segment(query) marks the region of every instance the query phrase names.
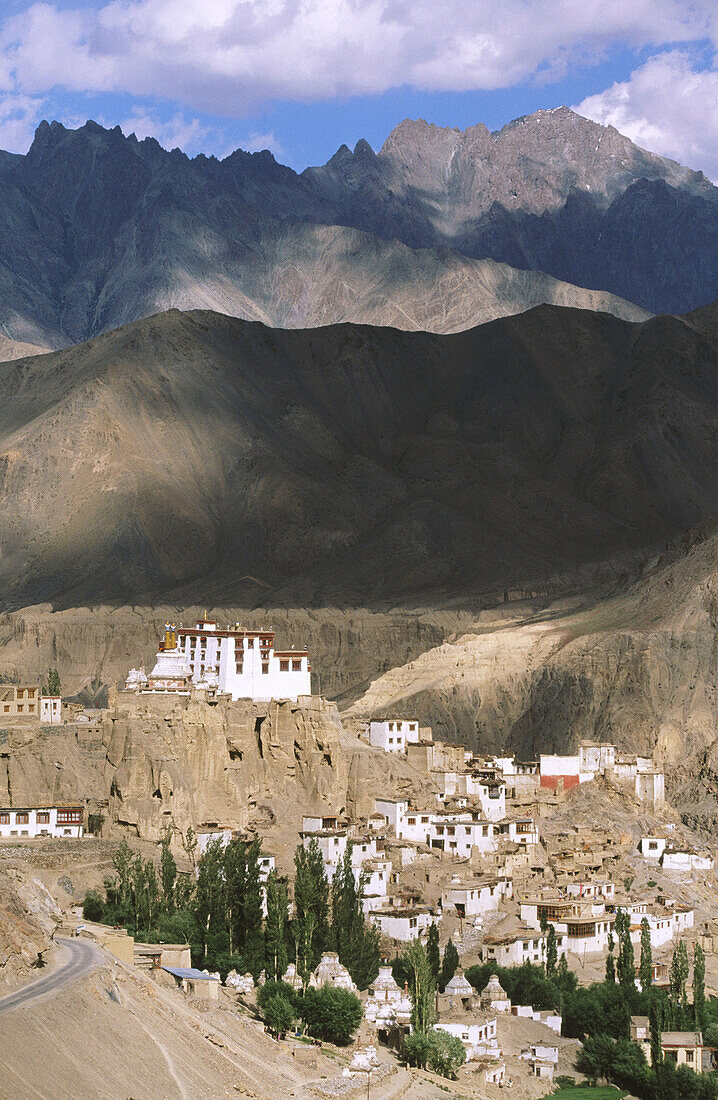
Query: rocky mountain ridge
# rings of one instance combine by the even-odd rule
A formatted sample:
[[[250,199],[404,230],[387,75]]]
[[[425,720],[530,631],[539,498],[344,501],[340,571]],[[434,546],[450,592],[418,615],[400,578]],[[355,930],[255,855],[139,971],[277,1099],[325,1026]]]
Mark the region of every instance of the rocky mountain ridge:
[[[208,308],[277,326],[300,327],[351,321],[448,332],[545,302],[606,310],[636,321],[650,312],[691,310],[718,297],[718,191],[703,176],[639,149],[621,135],[561,108],[520,119],[492,135],[481,125],[462,132],[408,121],[398,125],[376,155],[364,141],[351,152],[343,146],[326,165],[297,174],[267,153],[247,154],[239,150],[223,160],[164,151],[153,138],[140,141],[89,122],[76,130],[42,122],[27,156],[3,154],[0,164],[0,330],[11,339],[57,348],[168,308]]]

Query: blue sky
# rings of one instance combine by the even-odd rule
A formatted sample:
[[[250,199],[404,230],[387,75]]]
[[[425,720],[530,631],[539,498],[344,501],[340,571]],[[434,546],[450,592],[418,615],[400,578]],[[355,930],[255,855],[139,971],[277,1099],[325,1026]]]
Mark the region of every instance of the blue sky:
[[[718,177],[718,3],[714,0],[359,0],[107,0],[4,0],[0,10],[0,147],[25,152],[40,118],[57,119],[73,127],[89,118],[142,136],[153,135],[166,147],[225,155],[234,148],[270,148],[278,159],[298,169],[325,161],[343,143],[353,146],[361,136],[377,149],[394,125],[406,117],[423,117],[437,124],[463,128],[481,121],[492,129],[533,110],[565,104],[602,123],[610,123],[644,146]]]

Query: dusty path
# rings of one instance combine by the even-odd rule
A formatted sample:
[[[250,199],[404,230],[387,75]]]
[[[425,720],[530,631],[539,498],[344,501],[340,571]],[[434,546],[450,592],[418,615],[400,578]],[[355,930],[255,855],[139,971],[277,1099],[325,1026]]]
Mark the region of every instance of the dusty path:
[[[38,980],[0,999],[0,1015],[37,999],[46,997],[58,992],[68,984],[89,973],[104,961],[101,953],[97,947],[88,940],[60,938],[55,941],[69,952],[68,960],[45,977]]]

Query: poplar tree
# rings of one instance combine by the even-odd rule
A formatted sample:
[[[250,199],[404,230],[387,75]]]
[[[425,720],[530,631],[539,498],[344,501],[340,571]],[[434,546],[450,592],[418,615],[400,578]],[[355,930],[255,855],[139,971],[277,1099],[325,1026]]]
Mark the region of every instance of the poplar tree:
[[[333,877],[331,893],[332,897],[332,912],[331,935],[332,943],[339,956],[339,960],[347,969],[359,989],[367,988],[378,974],[380,962],[379,932],[366,922],[362,908],[361,901],[365,879],[362,874],[358,887],[351,861],[351,851],[348,847]]]
[[[635,989],[635,960],[633,947],[630,937],[630,916],[624,911],[620,909],[616,913],[615,929],[618,938],[619,950],[617,964],[617,974],[619,983],[625,992],[629,993]]]
[[[441,964],[439,944],[439,933],[435,922],[432,921],[428,931],[427,944],[426,949],[428,958],[435,980],[438,980]]]
[[[160,877],[162,885],[162,900],[165,911],[171,913],[174,908],[174,892],[177,875],[177,866],[171,851],[172,828],[169,824],[161,835]]]
[[[297,970],[305,984],[318,962],[329,936],[328,910],[329,887],[321,855],[316,841],[313,837],[307,849],[300,843],[295,852],[294,902],[295,914],[292,929],[295,941]]]
[[[266,899],[267,915],[265,925],[265,968],[267,981],[281,981],[287,967],[286,931],[288,911],[288,895],[286,879],[278,877],[276,871],[271,871],[266,882]]]
[[[695,1027],[702,1031],[705,1026],[705,955],[700,943],[696,942],[694,950],[693,992],[694,1014]]]
[[[411,1023],[415,1031],[424,1034],[429,1032],[435,1019],[435,997],[436,983],[425,948],[418,939],[412,940],[402,957],[408,975],[409,987],[412,1003]]]
[[[615,966],[615,962],[613,953],[615,944],[615,940],[612,931],[609,934],[607,943],[608,947],[608,952],[606,960],[605,977],[606,983],[614,984],[616,980]]]
[[[645,916],[641,922],[641,931],[639,973],[641,988],[643,993],[648,993],[652,986],[653,975],[652,972],[652,954],[650,930],[648,921]]]
[[[553,924],[549,924],[547,937],[546,956],[545,970],[547,978],[551,978],[555,975],[558,957],[556,937],[555,929]]]
[[[685,943],[681,940],[677,945],[673,954],[669,976],[671,1005],[673,1016],[673,1025],[681,1028],[687,1004],[687,996],[686,987],[689,974],[689,962]]]
[[[662,1060],[661,1033],[663,1029],[664,1021],[664,1014],[663,1007],[654,991],[651,997],[649,1009],[651,1064],[654,1071]]]
[[[439,987],[442,992],[455,973],[460,961],[458,951],[451,938],[450,938],[445,946],[439,979]]]
[[[198,864],[198,872],[194,903],[194,914],[200,930],[204,960],[208,955],[208,942],[211,935],[224,932],[226,928],[224,857],[219,837],[209,841],[205,851]]]
[[[225,848],[223,861],[225,890],[225,906],[230,954],[240,953],[244,956],[245,964],[254,976],[258,976],[264,966],[264,939],[262,927],[262,889],[259,864],[262,843],[257,836],[248,841],[234,837]]]

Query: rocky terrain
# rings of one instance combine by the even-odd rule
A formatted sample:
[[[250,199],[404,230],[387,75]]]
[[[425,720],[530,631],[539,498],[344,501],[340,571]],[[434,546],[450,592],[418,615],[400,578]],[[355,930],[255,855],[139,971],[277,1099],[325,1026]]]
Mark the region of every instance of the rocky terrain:
[[[75,131],[43,121],[26,156],[3,154],[0,158],[0,326],[7,338],[58,348],[167,308],[206,308],[280,327],[306,327],[347,321],[450,333],[545,302],[607,311],[637,321],[650,312],[684,312],[718,298],[718,191],[703,175],[646,152],[615,131],[560,108],[519,119],[493,134],[480,124],[464,132],[408,120],[396,127],[377,154],[363,141],[352,152],[344,145],[326,165],[297,174],[265,153],[236,152],[222,160],[165,151],[153,139],[137,140],[89,122]]]
[[[500,626],[488,625],[442,645],[381,676],[346,709],[346,717],[387,712],[412,713],[433,724],[436,734],[490,750],[502,745],[526,758],[575,746],[581,738],[609,741],[632,751],[653,752],[675,768],[669,793],[677,806],[691,809],[690,824],[709,824],[716,811],[715,731],[718,720],[718,667],[716,663],[716,598],[718,571],[718,535],[713,524],[677,542],[668,553],[647,566],[641,578],[605,599],[559,603],[539,613],[519,616]]]
[[[483,255],[449,251],[443,239],[421,248],[397,239],[390,226],[377,233],[347,216],[344,192],[353,188],[337,179],[337,195],[329,196],[329,177],[300,176],[274,162],[270,154],[234,154],[223,161],[166,152],[151,138],[141,142],[90,122],[76,131],[43,122],[26,157],[4,155],[0,162],[0,327],[14,339],[59,347],[167,308],[207,308],[280,327],[303,327],[350,321],[449,332],[546,302],[609,311],[631,320],[646,317],[646,311],[594,283],[589,290],[571,286],[523,263],[521,271]]]
[[[284,607],[438,607],[455,600],[472,608],[583,587],[600,575],[614,576],[647,551],[718,511],[718,391],[715,384],[718,343],[712,306],[683,318],[661,317],[636,325],[602,314],[546,306],[451,337],[348,325],[290,333],[206,312],[164,314],[109,333],[78,347],[0,367],[0,588],[5,608],[50,602],[56,607],[106,603]]]

